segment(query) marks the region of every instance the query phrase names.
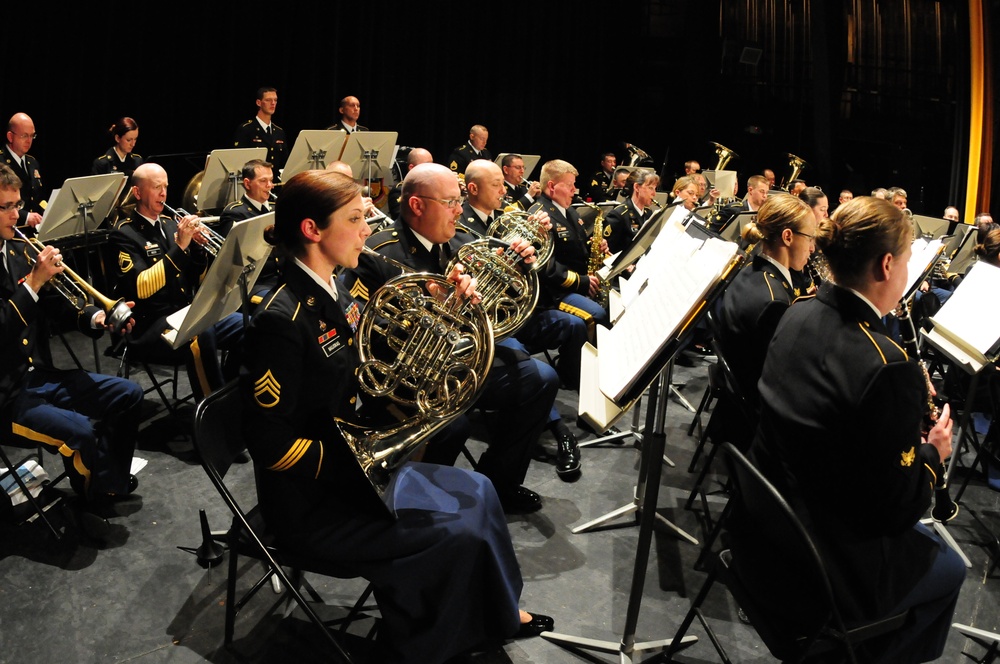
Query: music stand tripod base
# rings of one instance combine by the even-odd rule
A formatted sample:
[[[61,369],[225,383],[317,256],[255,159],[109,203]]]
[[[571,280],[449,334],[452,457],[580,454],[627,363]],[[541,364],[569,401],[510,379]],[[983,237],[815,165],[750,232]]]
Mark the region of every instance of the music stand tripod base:
[[[631,652],[626,652],[623,644],[619,642],[593,639],[554,632],[544,632],[539,635],[549,641],[573,647],[574,645],[589,650],[608,653],[619,653],[621,656],[620,663],[625,664],[633,662],[632,653],[664,650],[672,645],[673,639],[668,639],[635,643],[632,647]],[[694,635],[685,635],[680,642],[680,648],[689,647],[698,641],[698,637]]]

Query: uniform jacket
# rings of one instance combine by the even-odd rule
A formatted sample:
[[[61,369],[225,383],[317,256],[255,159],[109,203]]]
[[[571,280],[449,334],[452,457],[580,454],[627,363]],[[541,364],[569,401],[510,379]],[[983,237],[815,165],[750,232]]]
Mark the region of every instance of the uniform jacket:
[[[608,191],[611,186],[611,176],[602,170],[600,170],[592,176],[591,180],[587,184],[584,195],[584,197],[592,202],[597,203],[610,199]]]
[[[17,225],[21,227],[25,226],[28,213],[33,212],[42,214],[44,210],[42,203],[44,199],[44,191],[40,173],[38,160],[28,153],[25,157],[27,164],[27,173],[17,161],[13,159],[9,151],[4,148],[0,153],[5,164],[10,167],[22,182],[20,192],[21,198],[24,202],[24,206],[20,211]],[[30,238],[34,236],[33,228],[31,232],[26,232]]]
[[[234,142],[234,148],[246,148],[267,147],[267,153],[266,160],[273,165],[275,180],[277,180],[281,169],[285,166],[290,148],[287,142],[285,131],[279,126],[272,122],[271,126],[272,132],[269,136],[255,117],[237,127]]]
[[[451,152],[448,161],[448,166],[452,171],[460,174],[464,174],[467,166],[472,160],[479,159],[484,159],[489,161],[493,161],[493,156],[489,150],[485,148],[477,155],[471,146],[467,142],[457,147]]]
[[[608,248],[611,253],[617,253],[628,247],[636,233],[643,223],[652,216],[652,209],[648,207],[641,213],[637,210],[633,201],[629,199],[612,209],[604,219],[604,236],[608,243]]]
[[[130,178],[137,167],[143,163],[142,157],[134,152],[127,155],[124,161],[120,160],[114,147],[108,149],[106,153],[94,160],[91,173],[93,175],[108,174],[120,172]]]
[[[572,207],[566,210],[566,215],[562,214],[551,199],[543,194],[535,201],[541,204],[541,208],[548,213],[552,227],[550,231],[554,245],[553,254],[539,276],[543,285],[539,305],[547,307],[556,307],[561,296],[570,293],[589,294],[589,280],[586,275],[589,256],[589,243],[586,232],[579,215]]]

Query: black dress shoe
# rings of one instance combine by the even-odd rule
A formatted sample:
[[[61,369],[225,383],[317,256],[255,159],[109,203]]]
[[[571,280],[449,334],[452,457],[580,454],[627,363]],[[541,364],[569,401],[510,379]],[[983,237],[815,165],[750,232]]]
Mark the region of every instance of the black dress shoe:
[[[579,475],[581,466],[580,456],[580,452],[576,438],[568,431],[557,438],[556,471],[558,476],[564,481],[570,481]]]
[[[521,623],[517,632],[514,638],[525,638],[537,636],[543,632],[551,632],[554,628],[554,621],[552,617],[537,613],[527,612],[532,616],[532,620],[526,623]]]
[[[521,485],[511,492],[498,495],[505,514],[521,514],[530,513],[538,510],[541,506],[541,497],[535,492]]]
[[[131,494],[137,490],[138,486],[138,478],[133,474],[129,475],[128,487],[126,493]]]
[[[715,357],[715,352],[709,346],[697,345],[692,345],[689,350],[698,356],[705,358]]]

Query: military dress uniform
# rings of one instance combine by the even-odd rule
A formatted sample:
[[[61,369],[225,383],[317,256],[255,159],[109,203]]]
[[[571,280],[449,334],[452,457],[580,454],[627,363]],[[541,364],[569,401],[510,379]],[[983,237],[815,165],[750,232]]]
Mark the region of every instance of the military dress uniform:
[[[591,202],[597,203],[612,199],[609,193],[612,182],[612,174],[606,172],[602,170],[594,174],[589,182],[585,191],[584,197]]]
[[[142,157],[134,152],[127,154],[124,160],[120,159],[114,147],[108,149],[106,153],[94,160],[91,173],[93,175],[109,174],[119,172],[124,173],[129,180],[136,168],[143,163]]]
[[[888,336],[876,310],[849,290],[825,283],[815,298],[791,306],[781,318],[766,357],[760,382],[761,418],[751,455],[757,466],[791,504],[816,541],[846,620],[873,619],[913,608],[906,626],[892,634],[879,661],[928,661],[940,655],[966,568],[957,554],[918,522],[930,505],[942,460],[933,445],[922,443],[921,427],[928,399],[922,369]],[[746,563],[763,582],[782,564],[771,543],[762,548],[755,533],[740,533],[735,511],[732,548],[736,559],[747,548]],[[791,588],[774,587],[769,601],[780,603]],[[789,611],[809,611],[807,606],[789,606]]]
[[[280,172],[284,167],[288,158],[289,149],[284,129],[272,122],[268,132],[260,123],[255,116],[237,128],[234,141],[234,148],[254,148],[263,147],[267,148],[266,161],[272,164],[275,182],[279,180]]]
[[[5,423],[0,432],[0,443],[23,447],[25,439],[62,457],[71,485],[77,493],[90,498],[129,492],[130,467],[140,415],[143,393],[141,387],[132,381],[79,370],[57,370],[46,361],[49,330],[47,321],[63,313],[75,313],[77,329],[88,336],[98,339],[105,330],[92,328],[90,322],[99,309],[88,305],[81,313],[71,309],[63,297],[37,299],[21,281],[30,271],[23,242],[11,240],[0,244],[7,257],[8,270],[0,262],[0,334],[4,351],[0,356],[0,418]]]
[[[608,251],[613,254],[620,252],[629,246],[636,233],[643,223],[651,217],[653,212],[651,208],[647,207],[642,212],[638,211],[632,199],[630,198],[612,209],[604,219],[604,236],[608,243]]]
[[[130,346],[139,358],[155,362],[172,362],[178,352],[186,362],[193,390],[200,398],[226,384],[218,358],[218,350],[237,351],[242,336],[243,323],[241,314],[233,314],[210,326],[185,345],[175,351],[160,336],[169,326],[165,318],[191,303],[195,287],[206,268],[206,253],[190,244],[186,252],[178,246],[174,238],[177,228],[176,220],[161,216],[156,224],[134,211],[132,216],[120,222],[109,236],[109,245],[113,251],[115,270],[115,293],[126,300],[136,302],[133,312],[135,323],[130,338]]]
[[[9,150],[5,149],[2,152],[4,164],[11,168],[21,181],[20,197],[25,206],[20,210],[17,225],[27,236],[34,237],[35,231],[33,227],[27,226],[27,215],[32,212],[43,214],[45,202],[43,186],[40,173],[38,160],[28,153],[23,158],[26,163],[26,168],[17,160],[13,157]]]
[[[502,214],[502,211],[495,211],[488,215],[485,220],[481,218],[478,213],[468,201],[463,204],[462,215],[455,223],[459,228],[475,238],[481,238],[487,236],[488,227],[496,218]]]
[[[448,167],[454,172],[458,174],[464,174],[467,167],[470,162],[477,159],[484,159],[489,161],[493,161],[493,156],[489,150],[485,148],[477,153],[467,141],[466,143],[455,148],[451,153],[448,159]]]
[[[357,124],[353,130],[353,131],[346,125],[342,121],[338,121],[338,122],[328,127],[327,126],[327,130],[337,130],[344,131],[348,133],[359,132],[365,132],[370,131],[368,127]]]
[[[491,479],[504,505],[514,505],[525,491],[521,486],[531,459],[531,447],[537,440],[548,419],[559,385],[559,378],[551,367],[532,358],[516,340],[508,339],[496,344],[494,363],[486,379],[486,384],[476,403],[487,410],[489,444],[478,463],[478,470]],[[441,274],[449,256],[454,256],[460,246],[473,238],[460,231],[447,243],[444,256],[434,257],[401,219],[396,221],[391,227],[370,236],[366,244],[372,250],[421,272]],[[364,302],[389,279],[401,274],[398,268],[372,256],[361,254],[357,268],[346,270],[343,280],[351,295]],[[442,463],[453,463],[461,448],[449,449],[431,444],[424,460]]]
[[[518,631],[518,601],[523,584],[502,510],[491,483],[475,472],[433,464],[408,462],[398,470],[387,492],[394,516],[382,505],[334,423],[334,418],[356,419],[358,352],[354,336],[360,315],[359,304],[340,286],[336,298],[293,260],[274,294],[260,307],[250,326],[240,384],[245,416],[242,425],[257,470],[259,501],[266,522],[282,548],[328,562],[371,581],[382,618],[376,639],[384,651],[376,658],[381,662],[422,664],[441,662],[484,641],[509,637]]]
[[[516,186],[504,180],[506,192],[505,200],[510,204],[515,205],[520,209],[525,211],[528,210],[534,201],[527,195],[528,187],[522,184]]]

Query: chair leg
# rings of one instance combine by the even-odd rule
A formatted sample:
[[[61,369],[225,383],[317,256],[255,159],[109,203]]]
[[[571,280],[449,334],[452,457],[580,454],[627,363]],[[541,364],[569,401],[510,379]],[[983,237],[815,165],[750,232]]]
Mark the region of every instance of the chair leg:
[[[726,654],[713,631],[706,621],[701,611],[701,607],[717,577],[717,568],[713,568],[692,603],[691,607],[685,616],[673,637],[670,644],[664,652],[661,659],[665,662],[671,662],[674,654],[680,649],[682,640],[696,617],[698,618],[725,664],[731,664]]]
[[[703,484],[711,467],[718,450],[718,445],[713,443],[710,451],[707,456],[700,472],[685,504],[685,510],[691,510],[695,498],[699,493],[704,494]]]
[[[227,647],[232,643],[233,639],[236,614],[237,610],[236,589],[238,555],[236,549],[237,544],[234,540],[229,542],[229,556],[227,586],[227,594],[225,620],[224,635],[224,643]]]
[[[35,512],[42,520],[57,540],[61,539],[61,535],[48,518],[44,508],[37,500],[28,488],[18,472],[18,468],[28,460],[37,457],[39,464],[41,460],[41,453],[39,449],[36,454],[25,457],[15,465],[4,452],[0,448],[0,460],[8,469],[8,473],[4,474],[10,474]]]
[[[692,436],[695,428],[699,428],[699,430],[703,430],[701,419],[702,414],[708,409],[712,398],[712,391],[711,386],[707,386],[703,394],[702,398],[689,426],[687,432],[687,436]]]

